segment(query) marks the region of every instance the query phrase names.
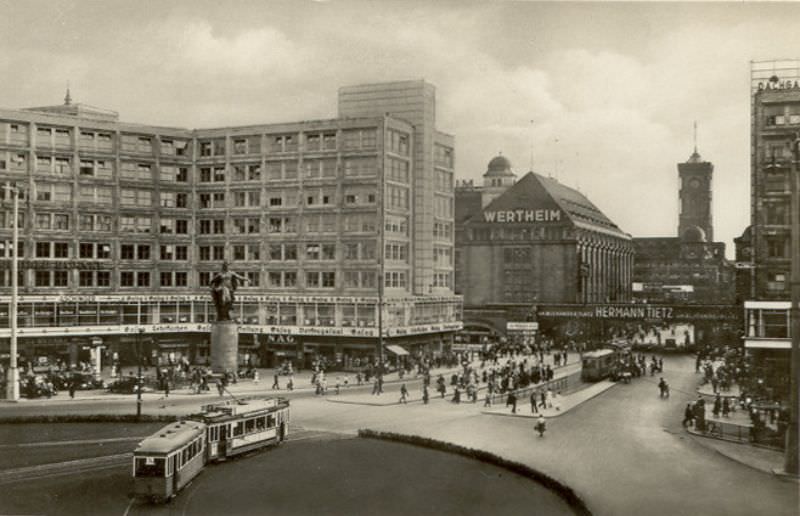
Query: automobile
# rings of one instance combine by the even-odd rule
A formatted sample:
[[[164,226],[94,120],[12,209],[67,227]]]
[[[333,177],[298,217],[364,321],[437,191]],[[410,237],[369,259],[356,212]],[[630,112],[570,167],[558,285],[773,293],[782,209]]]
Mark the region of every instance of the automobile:
[[[136,376],[128,376],[110,383],[108,386],[109,391],[115,393],[132,394],[137,392],[138,388],[138,382]],[[142,393],[153,392],[154,388],[146,386],[149,382],[147,377],[143,377],[142,382]]]

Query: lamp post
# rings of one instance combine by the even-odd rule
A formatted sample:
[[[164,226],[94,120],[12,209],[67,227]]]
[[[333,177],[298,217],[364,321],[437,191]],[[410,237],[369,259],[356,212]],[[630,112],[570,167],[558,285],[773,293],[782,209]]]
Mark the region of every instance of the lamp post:
[[[8,375],[7,374],[6,399],[14,401],[18,401],[20,397],[19,380],[19,372],[17,362],[17,319],[18,297],[18,257],[19,253],[18,246],[18,223],[19,195],[21,190],[15,186],[5,185],[4,189],[13,196],[13,229],[12,244],[11,283],[12,291],[11,302],[9,307],[10,333],[10,346],[9,351],[10,355]]]
[[[800,401],[798,397],[798,374],[800,370],[797,363],[800,358],[800,133],[795,133],[791,146],[792,161],[791,176],[791,273],[791,309],[790,313],[792,333],[790,355],[790,391],[789,424],[787,429],[784,470],[787,474],[796,475],[800,472],[798,453],[798,405]]]
[[[137,420],[141,418],[142,395],[142,369],[141,346],[141,338],[145,328],[137,328],[137,339],[136,343],[137,359],[138,370],[137,373],[137,407],[136,414]]]

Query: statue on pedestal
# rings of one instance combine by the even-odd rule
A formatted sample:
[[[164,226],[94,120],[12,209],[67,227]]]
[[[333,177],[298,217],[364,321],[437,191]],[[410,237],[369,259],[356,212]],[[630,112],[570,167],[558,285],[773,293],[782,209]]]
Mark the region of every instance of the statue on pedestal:
[[[250,281],[247,278],[236,273],[228,270],[228,262],[223,262],[221,272],[216,274],[210,281],[211,294],[217,313],[216,321],[230,321],[230,310],[235,300],[235,291],[241,283]]]

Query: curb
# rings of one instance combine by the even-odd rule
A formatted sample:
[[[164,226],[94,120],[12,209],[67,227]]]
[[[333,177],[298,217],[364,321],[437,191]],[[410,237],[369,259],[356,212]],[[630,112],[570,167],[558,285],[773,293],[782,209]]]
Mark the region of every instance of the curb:
[[[784,481],[789,481],[800,482],[800,477],[794,477],[774,468],[764,469],[737,457],[726,453],[715,447],[704,445],[706,439],[729,443],[735,445],[752,446],[751,444],[742,442],[720,439],[702,434],[688,429],[684,430],[692,439],[696,443],[706,449],[714,452],[721,456],[726,458],[731,461],[747,467],[753,470],[766,474],[774,476]]]
[[[551,419],[559,417],[567,413],[583,404],[608,391],[619,384],[615,382],[606,388],[601,390],[587,398],[573,405],[565,410],[558,411],[555,415],[545,416],[545,419]],[[536,415],[515,414],[511,413],[491,412],[482,410],[481,413],[483,414],[495,416],[502,416],[518,418],[534,419],[538,418],[538,414]],[[582,390],[588,389],[592,386],[581,389]]]
[[[549,489],[565,501],[575,514],[583,516],[592,516],[592,512],[583,500],[575,492],[572,488],[560,481],[550,476],[521,463],[512,461],[495,454],[482,450],[478,450],[447,442],[413,435],[408,435],[364,429],[359,429],[358,437],[396,442],[455,454],[502,468],[525,477]]]

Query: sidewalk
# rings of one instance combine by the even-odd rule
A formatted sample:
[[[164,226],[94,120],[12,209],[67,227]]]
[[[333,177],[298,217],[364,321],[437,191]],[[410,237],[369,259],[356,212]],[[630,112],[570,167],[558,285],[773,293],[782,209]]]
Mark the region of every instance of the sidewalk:
[[[258,369],[260,378],[258,384],[248,378],[229,384],[225,389],[234,396],[257,395],[265,395],[278,396],[290,393],[310,393],[315,391],[315,386],[311,384],[312,370],[303,370],[292,375],[294,387],[291,391],[286,388],[289,377],[284,375],[279,376],[280,389],[272,389],[274,369]],[[68,392],[64,389],[52,398],[19,399],[19,403],[36,404],[72,403],[82,401],[98,401],[131,400],[136,398],[136,393],[113,393],[106,389],[76,390],[74,399],[70,399]],[[169,399],[215,399],[219,397],[215,385],[209,384],[210,391],[195,393],[188,387],[170,390]],[[355,374],[333,372],[326,374],[329,393],[335,389],[337,377],[343,381],[346,375],[349,379],[349,387],[341,386],[341,392],[347,392],[355,387]],[[397,372],[384,374],[384,386],[414,381],[413,373],[401,380]],[[164,391],[146,391],[142,393],[142,400],[155,400],[164,399]],[[443,368],[432,370],[432,375],[449,374],[461,368]],[[122,370],[123,377],[126,377],[137,369],[133,367],[127,367]],[[103,378],[107,385],[116,379],[104,373]],[[0,408],[5,400],[0,399]],[[362,388],[368,387],[365,383]],[[419,382],[423,377],[418,377]]]
[[[752,468],[768,474],[780,475],[784,465],[784,453],[774,450],[757,446],[744,442],[735,442],[707,436],[689,427],[687,431],[693,441],[730,459]]]
[[[481,413],[489,415],[528,418],[537,418],[541,413],[547,419],[557,417],[566,413],[574,408],[614,387],[618,383],[605,380],[591,384],[586,384],[587,386],[568,395],[563,395],[558,397],[558,408],[554,407],[551,408],[541,409],[536,413],[532,412],[529,399],[518,400],[516,413],[511,413],[511,407],[503,405],[495,405],[489,408],[484,407]]]

